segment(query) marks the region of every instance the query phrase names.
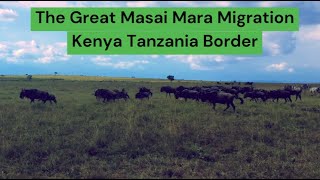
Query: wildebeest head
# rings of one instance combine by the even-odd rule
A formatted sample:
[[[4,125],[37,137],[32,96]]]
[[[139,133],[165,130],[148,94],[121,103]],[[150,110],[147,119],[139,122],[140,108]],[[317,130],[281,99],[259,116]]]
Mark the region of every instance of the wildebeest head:
[[[56,97],[53,95],[49,95],[48,98],[48,100],[53,101],[56,105],[57,102]]]
[[[130,99],[130,97],[127,92],[121,92],[121,96],[125,99]]]
[[[26,93],[25,89],[22,89],[20,93],[20,97],[22,100],[25,96],[25,92]]]
[[[160,92],[164,92],[165,91],[165,87],[161,87]]]
[[[180,91],[176,91],[174,94],[176,99],[180,99],[179,98],[181,94],[181,92]]]

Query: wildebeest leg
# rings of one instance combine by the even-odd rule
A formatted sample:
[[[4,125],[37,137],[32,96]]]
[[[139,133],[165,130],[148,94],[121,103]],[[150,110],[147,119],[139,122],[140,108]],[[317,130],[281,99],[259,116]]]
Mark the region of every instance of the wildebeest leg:
[[[230,103],[227,103],[227,107],[223,110],[225,111],[230,107]]]
[[[31,100],[30,103],[33,103],[34,101],[34,99],[29,99]]]
[[[287,98],[291,101],[289,102],[292,102],[291,97]]]
[[[216,104],[214,102],[213,104],[213,108],[215,111],[215,108]]]
[[[235,112],[235,108],[236,109],[234,104],[235,103],[231,102],[231,106],[232,106],[234,112]]]

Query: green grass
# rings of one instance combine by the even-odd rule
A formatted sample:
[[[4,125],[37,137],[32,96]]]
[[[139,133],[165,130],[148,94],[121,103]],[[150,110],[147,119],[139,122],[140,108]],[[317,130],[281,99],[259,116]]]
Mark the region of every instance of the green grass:
[[[211,105],[193,101],[186,102],[167,97],[159,91],[161,86],[166,85],[178,86],[211,85],[216,83],[201,81],[175,81],[171,83],[167,80],[95,77],[79,76],[34,76],[32,81],[26,81],[25,75],[13,77],[0,77],[0,178],[187,178],[320,178],[320,131],[320,97],[313,97],[306,93],[302,96],[303,100],[286,104],[282,100],[278,103],[256,103],[247,101],[242,105],[236,100],[237,113],[231,111],[222,112],[226,105],[217,105],[215,112]],[[38,103],[30,104],[28,100],[19,99],[20,88],[36,88],[47,91],[56,95],[58,104],[54,105]],[[125,88],[129,93],[131,100],[106,103],[97,102],[92,94],[96,88],[118,89]],[[134,95],[140,86],[145,86],[153,89],[154,95],[149,101],[134,100]],[[282,88],[284,84],[258,84],[255,86],[267,89]]]

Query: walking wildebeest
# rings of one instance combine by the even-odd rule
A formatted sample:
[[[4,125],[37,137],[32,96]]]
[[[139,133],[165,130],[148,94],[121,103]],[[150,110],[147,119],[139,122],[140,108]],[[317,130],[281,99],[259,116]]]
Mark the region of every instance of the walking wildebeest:
[[[194,90],[185,89],[182,91],[176,91],[174,94],[176,99],[182,98],[186,99],[184,100],[187,101],[187,99],[193,99],[198,101],[199,99],[199,97],[200,93],[198,91]]]
[[[295,95],[296,97],[296,102],[298,98],[301,100],[301,95],[303,88],[301,87],[293,86],[289,85],[286,85],[284,88],[284,90],[289,91],[291,95]]]
[[[30,99],[30,103],[32,103],[37,99],[39,101],[43,101],[43,103],[46,103],[46,101],[50,101],[51,104],[53,100],[54,103],[57,103],[56,98],[54,95],[50,94],[47,92],[36,89],[22,89],[20,93],[20,98],[22,99],[26,98]]]
[[[234,112],[236,111],[236,107],[233,102],[234,99],[239,99],[242,105],[244,103],[243,99],[232,94],[223,92],[213,92],[212,91],[211,96],[207,97],[209,98],[209,102],[211,102],[213,106],[214,107],[212,107],[215,111],[216,103],[221,104],[225,104],[228,106],[222,111],[227,111],[225,110],[229,109],[230,105],[232,106]]]
[[[279,98],[280,99],[284,99],[286,104],[287,100],[290,100],[288,101],[292,102],[291,97],[291,95],[289,91],[281,90],[272,90],[268,92],[267,95],[267,99],[273,99],[273,102],[276,98],[278,103]]]
[[[169,93],[169,97],[171,97],[171,93],[175,94],[174,93],[176,92],[175,88],[168,86],[162,86],[160,90],[160,92],[166,92],[166,97],[167,97]]]

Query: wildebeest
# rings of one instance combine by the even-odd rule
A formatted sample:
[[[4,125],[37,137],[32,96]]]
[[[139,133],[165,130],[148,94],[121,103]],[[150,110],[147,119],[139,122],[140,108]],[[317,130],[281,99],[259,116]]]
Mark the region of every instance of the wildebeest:
[[[252,92],[246,92],[244,95],[244,97],[245,99],[249,97],[250,98],[256,102],[257,102],[257,101],[259,98],[263,101],[265,102],[267,98],[267,96],[265,92],[259,91],[254,91]]]
[[[131,99],[130,98],[128,94],[125,90],[126,89],[122,89],[122,91],[116,90],[114,90],[115,94],[115,98],[113,99],[124,99],[126,102],[127,99]]]
[[[269,99],[273,99],[273,102],[276,98],[278,103],[279,98],[280,99],[284,99],[286,104],[287,100],[290,100],[288,101],[292,102],[291,97],[291,95],[289,91],[281,90],[270,90],[272,91],[268,92],[267,97]]]
[[[172,93],[174,94],[176,92],[175,88],[168,86],[162,86],[160,90],[160,92],[166,92],[166,98],[168,95],[168,93],[170,98]]]
[[[94,94],[95,95],[97,100],[98,100],[102,98],[104,103],[106,99],[108,101],[112,100],[115,101],[117,99],[124,99],[126,100],[130,98],[127,92],[123,89],[121,90],[123,91],[116,90],[110,91],[112,90],[104,89],[97,89]]]
[[[52,100],[56,105],[57,102],[56,97],[54,95],[50,94],[49,95],[45,101],[44,99],[44,104],[47,100],[51,103],[49,104],[52,104]]]
[[[246,82],[245,85],[253,85],[253,82]]]
[[[138,92],[137,94],[136,92],[135,98],[138,99],[142,100],[142,99],[146,98],[150,99],[148,98],[152,95],[151,94],[150,92]]]
[[[20,93],[20,98],[22,99],[26,98],[30,99],[30,103],[33,103],[35,99],[36,100],[43,101],[43,103],[46,103],[46,101],[50,101],[51,104],[53,100],[54,103],[57,103],[56,98],[54,95],[50,94],[47,92],[36,89],[22,89]]]
[[[174,94],[176,99],[182,98],[186,99],[184,100],[187,101],[187,99],[193,99],[198,101],[199,99],[199,97],[200,93],[198,91],[194,90],[185,89],[182,91],[176,91]]]
[[[102,98],[103,100],[104,103],[106,99],[108,102],[109,100],[114,99],[114,97],[115,93],[107,89],[97,89],[94,94],[94,95],[96,98],[98,100]]]
[[[239,99],[241,102],[242,105],[244,103],[243,99],[234,95],[229,93],[221,92],[213,91],[215,92],[210,92],[210,94],[211,95],[207,96],[209,102],[213,104],[213,109],[215,110],[216,103],[221,104],[225,104],[228,106],[223,110],[226,111],[230,106],[230,105],[232,106],[234,113],[236,108],[234,104],[234,102],[233,104],[234,99]]]
[[[151,97],[153,94],[150,89],[149,89],[145,87],[140,87],[139,90],[139,92],[146,92],[150,94]]]
[[[301,100],[301,95],[303,88],[301,87],[294,86],[290,85],[286,85],[284,88],[284,90],[289,91],[291,95],[295,95],[296,97],[296,102],[298,98]]]

